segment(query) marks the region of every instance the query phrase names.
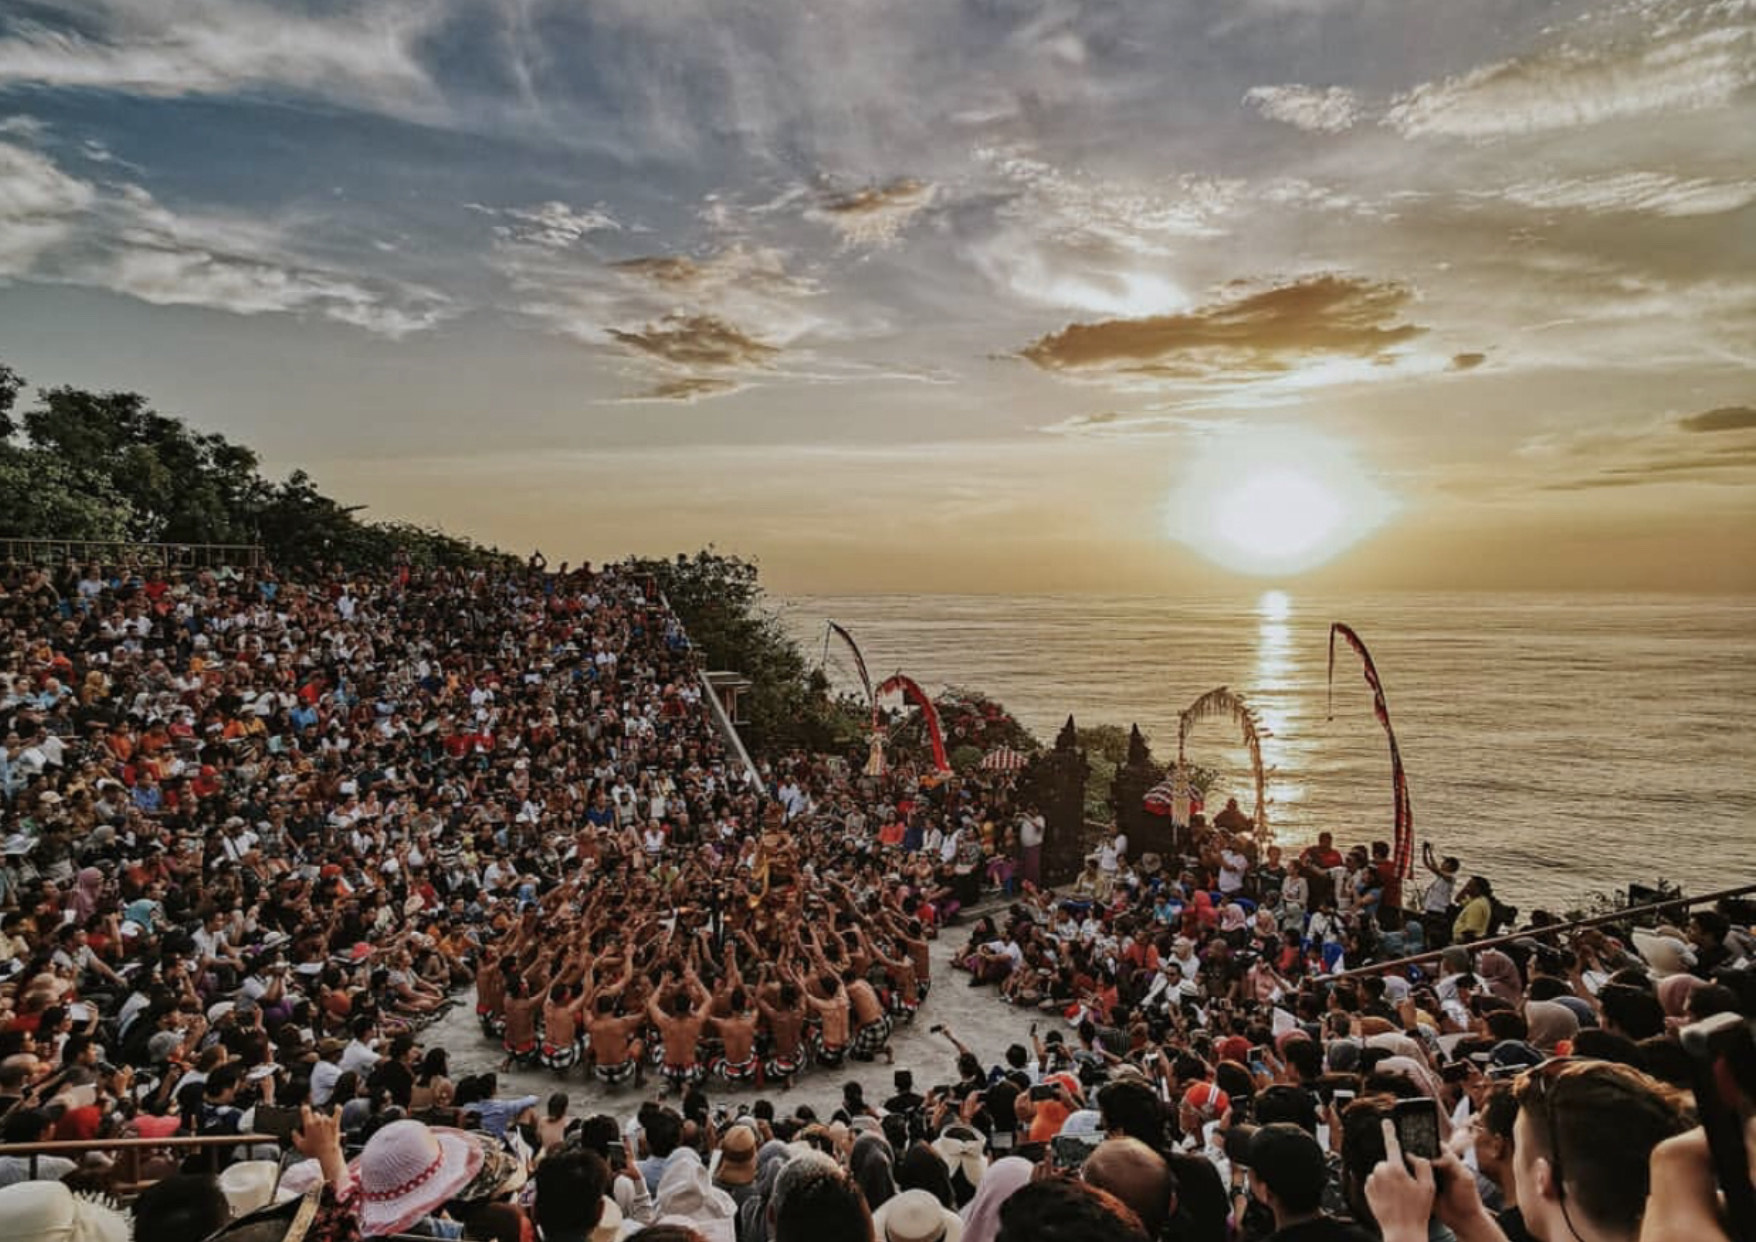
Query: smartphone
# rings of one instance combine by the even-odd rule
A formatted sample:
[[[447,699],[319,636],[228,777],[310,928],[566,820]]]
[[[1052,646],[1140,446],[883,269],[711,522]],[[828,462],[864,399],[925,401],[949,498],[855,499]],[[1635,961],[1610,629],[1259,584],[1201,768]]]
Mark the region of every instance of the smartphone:
[[[1393,1106],[1392,1117],[1399,1143],[1404,1154],[1432,1160],[1438,1158],[1440,1150],[1440,1136],[1437,1103],[1430,1098],[1401,1099]]]
[[[1336,1088],[1332,1095],[1333,1104],[1338,1111],[1344,1110],[1355,1099],[1356,1093],[1352,1088]]]
[[[1103,1135],[1057,1135],[1051,1141],[1051,1148],[1056,1169],[1065,1172],[1079,1169],[1102,1140]]]
[[[606,1147],[606,1159],[612,1171],[622,1169],[626,1163],[626,1148],[624,1143],[620,1141],[611,1141]]]
[[[934,1024],[929,1027],[929,1034],[941,1034],[945,1029],[943,1024]]]
[[[1029,1092],[1029,1098],[1034,1102],[1052,1100],[1058,1097],[1057,1086],[1045,1083],[1032,1086]]]

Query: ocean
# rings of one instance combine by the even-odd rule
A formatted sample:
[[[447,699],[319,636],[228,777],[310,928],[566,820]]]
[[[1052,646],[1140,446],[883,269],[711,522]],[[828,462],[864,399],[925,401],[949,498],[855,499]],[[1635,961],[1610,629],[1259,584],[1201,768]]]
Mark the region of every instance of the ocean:
[[[1050,740],[1070,713],[1082,724],[1139,723],[1161,761],[1175,757],[1178,713],[1202,693],[1222,684],[1243,693],[1272,735],[1263,745],[1269,776],[1269,816],[1277,840],[1296,849],[1330,828],[1341,844],[1391,838],[1392,789],[1387,746],[1356,656],[1338,642],[1332,719],[1326,681],[1328,625],[1343,620],[1359,632],[1379,668],[1408,776],[1417,838],[1461,859],[1465,873],[1486,874],[1506,900],[1522,909],[1571,907],[1590,896],[1663,880],[1696,893],[1756,880],[1756,598],[1389,594],[1333,599],[1272,590],[1260,596],[1192,601],[1128,597],[884,596],[796,597],[780,601],[784,619],[815,662],[823,655],[826,618],[853,632],[876,680],[902,670],[934,694],[946,684],[978,689],[999,700],[1041,739]],[[1246,811],[1251,804],[1248,758],[1227,720],[1202,721],[1189,736],[1189,758],[1224,773]],[[826,667],[833,680],[853,686],[852,664],[832,647]]]

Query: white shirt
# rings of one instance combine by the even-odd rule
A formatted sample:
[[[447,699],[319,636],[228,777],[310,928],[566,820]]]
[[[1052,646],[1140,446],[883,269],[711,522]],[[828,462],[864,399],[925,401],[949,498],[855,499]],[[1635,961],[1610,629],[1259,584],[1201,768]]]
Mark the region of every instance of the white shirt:
[[[319,1061],[312,1069],[310,1077],[310,1094],[313,1103],[317,1105],[327,1104],[343,1071],[337,1063],[326,1061]]]
[[[363,1073],[370,1070],[380,1058],[380,1055],[355,1038],[346,1047],[339,1062],[340,1072],[351,1072]]]
[[[1224,850],[1221,854],[1221,867],[1218,879],[1218,887],[1223,894],[1237,893],[1242,887],[1249,860],[1244,855],[1232,850]]]

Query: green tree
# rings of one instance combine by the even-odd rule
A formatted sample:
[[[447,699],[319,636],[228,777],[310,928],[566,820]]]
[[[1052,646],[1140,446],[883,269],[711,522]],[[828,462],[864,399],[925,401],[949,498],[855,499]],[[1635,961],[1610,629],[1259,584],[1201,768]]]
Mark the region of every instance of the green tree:
[[[0,363],[0,531],[14,535],[182,543],[261,544],[272,562],[294,568],[322,560],[360,566],[385,565],[402,555],[418,566],[504,562],[506,555],[440,531],[405,523],[376,523],[359,520],[357,506],[346,506],[323,494],[303,470],[278,483],[263,477],[256,451],[216,433],[197,433],[180,420],[158,413],[140,393],[97,393],[66,386],[39,391],[37,404],[15,419],[13,412],[26,385],[19,373]]]
[[[0,535],[14,537],[49,535],[73,540],[116,540],[128,538],[130,509],[125,499],[115,493],[104,477],[79,469],[44,452],[0,443]]]
[[[765,748],[800,746],[819,751],[839,750],[857,740],[863,728],[858,716],[830,697],[830,686],[820,670],[812,667],[764,596],[756,561],[720,553],[711,546],[690,556],[682,554],[670,559],[639,559],[632,562],[632,571],[650,576],[672,606],[709,670],[729,669],[747,677],[754,683],[746,704],[750,723],[746,740]]]

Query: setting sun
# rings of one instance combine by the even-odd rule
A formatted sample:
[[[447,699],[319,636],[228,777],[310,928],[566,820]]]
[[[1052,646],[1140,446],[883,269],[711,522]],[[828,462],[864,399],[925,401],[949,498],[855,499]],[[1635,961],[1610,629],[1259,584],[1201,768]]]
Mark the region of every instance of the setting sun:
[[[1253,574],[1297,573],[1325,562],[1376,529],[1395,507],[1343,446],[1318,435],[1264,429],[1221,434],[1187,460],[1171,501],[1169,519],[1170,533],[1206,558],[1234,571]]]

